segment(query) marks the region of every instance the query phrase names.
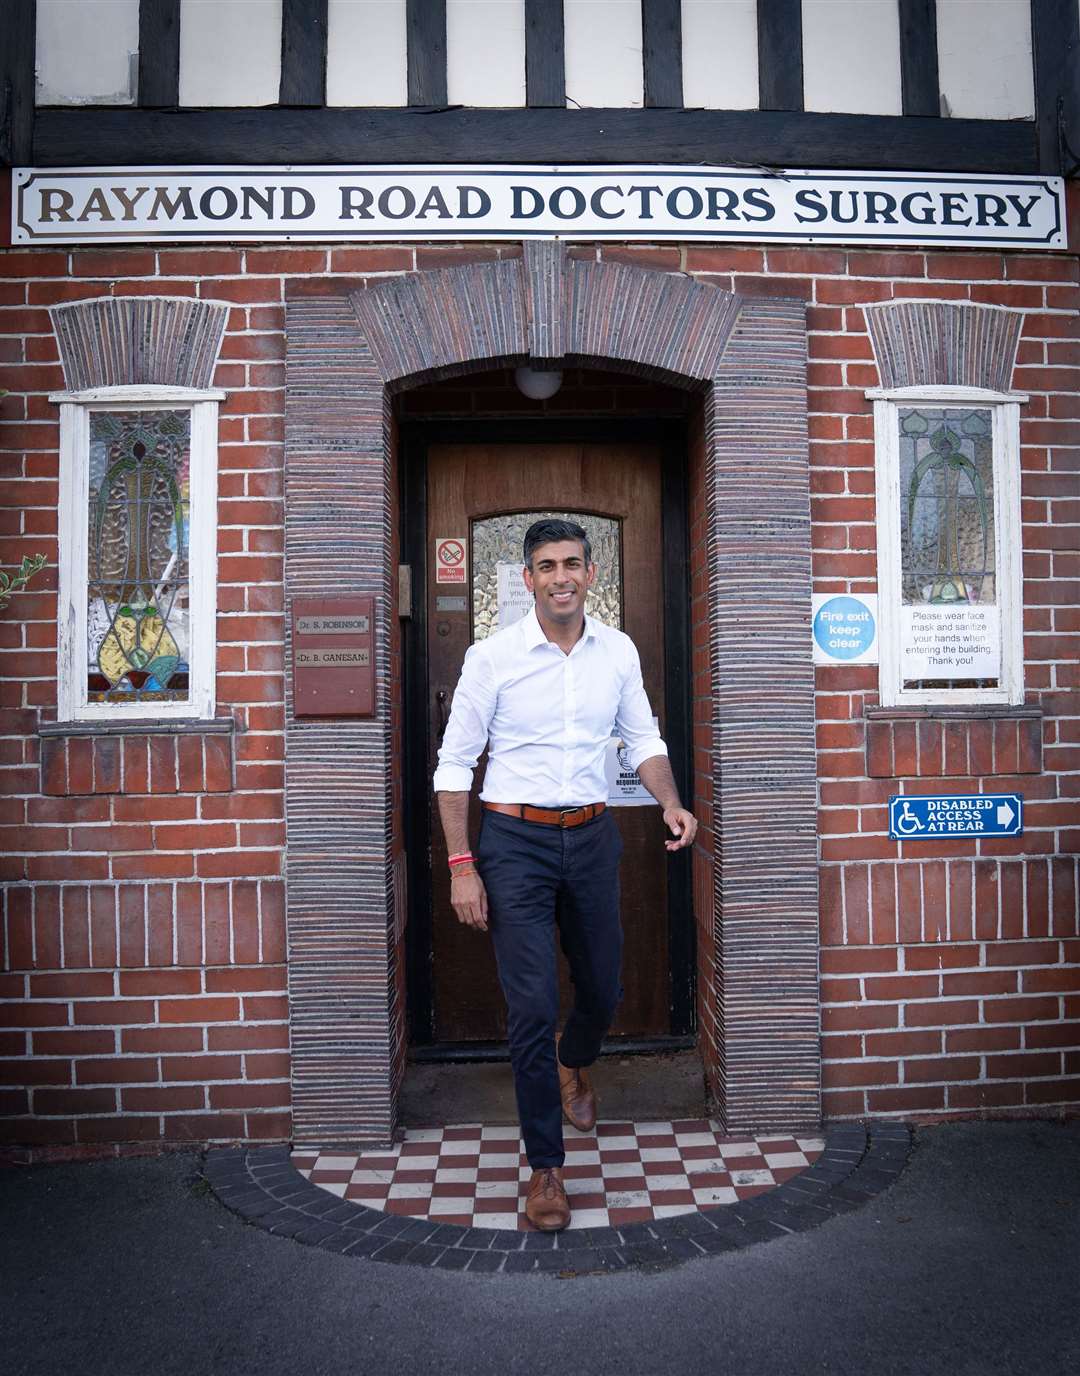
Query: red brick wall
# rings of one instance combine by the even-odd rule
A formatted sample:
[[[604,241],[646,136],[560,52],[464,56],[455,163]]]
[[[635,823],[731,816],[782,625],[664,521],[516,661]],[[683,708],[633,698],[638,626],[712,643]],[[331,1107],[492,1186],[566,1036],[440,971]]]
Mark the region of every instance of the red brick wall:
[[[288,1137],[289,1101],[284,911],[282,502],[283,340],[280,278],[244,279],[239,252],[136,251],[0,254],[0,354],[10,395],[1,400],[0,564],[8,568],[26,553],[47,552],[50,566],[0,616],[0,872],[4,893],[0,987],[0,1142],[95,1149],[109,1143]],[[45,394],[64,385],[45,305],[110,293],[196,295],[196,270],[237,274],[217,283],[216,299],[236,300],[215,381],[230,391],[220,422],[218,713],[233,720],[236,735],[37,738],[36,727],[55,718],[57,418]]]
[[[869,743],[864,709],[878,703],[875,669],[826,667],[817,670],[822,901],[823,1107],[827,1117],[896,1113],[925,1115],[1074,1104],[1080,1095],[1080,983],[1075,860],[1078,820],[1077,582],[1076,450],[1077,322],[1077,259],[1039,255],[867,253],[785,254],[785,267],[836,273],[813,282],[810,380],[815,589],[822,592],[875,591],[874,461],[872,416],[861,390],[878,382],[859,304],[904,296],[963,300],[1023,308],[1027,313],[1013,385],[1031,393],[1021,425],[1026,700],[1044,711],[1042,773],[1030,724],[893,721],[890,765],[866,757],[885,724],[874,722]],[[1017,791],[1026,796],[1025,834],[1012,840],[896,844],[887,838],[886,801],[899,779],[918,792]]]
[[[43,549],[51,565],[0,617],[0,802],[5,900],[0,988],[0,1108],[11,1116],[0,1140],[93,1144],[113,1140],[281,1136],[288,1134],[281,884],[283,766],[282,579],[283,300],[286,275],[304,276],[313,287],[518,252],[517,248],[129,248],[0,254],[0,354],[10,395],[2,400],[0,564]],[[927,848],[887,840],[884,803],[896,780],[868,771],[865,709],[876,704],[876,670],[864,667],[818,669],[825,1113],[831,1116],[1061,1107],[1075,1102],[1080,1088],[1080,984],[1077,977],[1076,802],[1080,757],[1077,498],[1077,258],[1061,255],[692,246],[573,250],[693,275],[727,289],[805,297],[809,307],[814,575],[819,592],[873,591],[875,582],[872,414],[862,390],[878,383],[861,304],[900,297],[986,302],[1027,311],[1014,385],[1032,393],[1022,417],[1026,699],[1043,709],[1042,774],[968,753],[969,774],[934,780],[903,752],[906,727],[892,727],[902,779],[919,776],[919,787],[1015,789],[1030,799],[1023,838]],[[111,293],[203,296],[233,303],[215,383],[229,391],[220,422],[219,713],[235,722],[235,787],[223,794],[174,776],[167,793],[42,792],[38,723],[55,717],[57,420],[46,393],[63,385],[46,305]],[[69,742],[66,770],[85,768],[83,746]],[[698,856],[694,889],[707,893],[707,859]],[[596,411],[620,410],[616,388]],[[704,711],[699,670],[694,709]]]

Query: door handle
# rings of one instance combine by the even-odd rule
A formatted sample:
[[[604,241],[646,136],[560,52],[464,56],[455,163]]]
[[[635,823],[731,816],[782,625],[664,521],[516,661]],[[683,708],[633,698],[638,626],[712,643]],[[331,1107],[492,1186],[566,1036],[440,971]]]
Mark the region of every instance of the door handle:
[[[441,745],[448,721],[447,705],[449,698],[449,693],[444,689],[440,689],[436,692],[437,716],[437,742]]]

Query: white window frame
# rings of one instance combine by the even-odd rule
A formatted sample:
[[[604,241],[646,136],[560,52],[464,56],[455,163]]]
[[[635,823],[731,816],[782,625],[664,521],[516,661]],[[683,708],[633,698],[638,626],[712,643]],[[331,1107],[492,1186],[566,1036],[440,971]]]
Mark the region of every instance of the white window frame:
[[[133,722],[210,719],[215,715],[217,580],[217,455],[218,405],[228,395],[222,391],[160,386],[126,385],[52,394],[49,399],[60,406],[58,714],[59,722]],[[86,679],[87,651],[88,534],[90,416],[93,411],[188,410],[190,414],[189,596],[190,600],[189,697],[183,701],[89,702]]]
[[[877,529],[878,539],[879,681],[881,706],[892,707],[927,705],[1021,704],[1023,700],[1022,549],[1019,425],[1021,404],[1028,399],[1026,394],[960,386],[871,389],[864,393],[874,404]],[[901,603],[902,569],[898,410],[911,404],[964,408],[980,407],[991,410],[994,473],[995,583],[1001,623],[1001,670],[997,688],[904,689],[901,674]]]

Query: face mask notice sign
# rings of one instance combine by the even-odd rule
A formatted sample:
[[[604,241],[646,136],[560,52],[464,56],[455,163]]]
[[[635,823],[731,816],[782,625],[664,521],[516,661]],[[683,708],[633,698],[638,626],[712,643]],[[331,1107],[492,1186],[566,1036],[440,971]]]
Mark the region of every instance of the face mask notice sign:
[[[498,625],[499,629],[514,624],[528,614],[534,604],[533,595],[524,584],[522,564],[501,562],[496,565],[497,575],[497,591]]]
[[[852,172],[660,165],[560,166],[479,165],[421,166],[18,168],[12,172],[12,243],[18,245],[108,242],[510,240],[524,239],[694,241],[941,245],[1054,249],[1066,247],[1064,181],[1053,177],[894,172]]]
[[[996,606],[963,604],[956,606],[903,606],[901,622],[901,652],[904,681],[926,679],[997,679],[1001,671],[1000,611]]]

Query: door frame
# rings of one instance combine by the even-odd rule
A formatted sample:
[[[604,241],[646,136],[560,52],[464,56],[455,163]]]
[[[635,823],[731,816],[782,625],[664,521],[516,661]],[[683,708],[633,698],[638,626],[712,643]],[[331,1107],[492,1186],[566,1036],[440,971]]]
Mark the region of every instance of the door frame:
[[[736,293],[684,274],[570,253],[561,241],[525,239],[520,245],[492,246],[490,259],[372,278],[290,279],[285,290],[285,866],[293,1135],[297,1146],[353,1148],[392,1140],[407,1052],[401,650],[398,563],[396,392],[485,370],[558,360],[630,373],[696,394],[688,420],[692,513],[695,784],[702,822],[694,850],[694,905],[699,920],[698,1041],[711,1100],[728,1131],[816,1129],[821,1114],[819,840],[814,675],[810,646],[812,571],[806,301]],[[297,597],[325,595],[375,596],[375,713],[372,717],[297,718],[294,711],[292,617]]]
[[[434,444],[652,442],[661,449],[661,567],[663,580],[665,737],[677,782],[685,799],[693,795],[688,532],[687,426],[683,420],[539,418],[529,420],[467,417],[401,421],[399,435],[400,475],[400,560],[412,570],[411,616],[402,625],[404,839],[408,866],[408,920],[406,929],[407,1017],[410,1057],[427,1060],[506,1059],[509,1053],[504,1042],[435,1042],[433,1032],[432,927],[429,836],[436,819],[428,815],[429,691],[427,652],[427,455]],[[690,851],[668,854],[669,1036],[645,1039],[620,1038],[611,1046],[614,1052],[689,1047],[696,1043],[696,936]]]

